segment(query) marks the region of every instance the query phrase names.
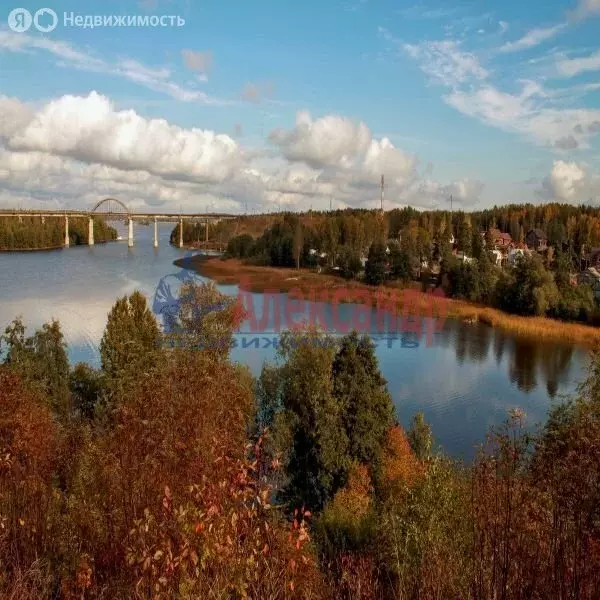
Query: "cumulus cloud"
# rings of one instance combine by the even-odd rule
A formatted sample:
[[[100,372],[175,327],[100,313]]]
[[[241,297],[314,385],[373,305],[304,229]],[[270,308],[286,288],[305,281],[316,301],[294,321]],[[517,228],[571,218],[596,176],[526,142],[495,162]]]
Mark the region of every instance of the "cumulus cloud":
[[[429,76],[447,86],[454,86],[473,79],[480,80],[487,78],[489,74],[487,70],[483,68],[474,54],[461,50],[459,42],[448,40],[442,41],[425,41],[416,45],[405,44],[404,49],[412,58],[418,61],[422,70]]]
[[[591,173],[585,165],[574,162],[567,162],[559,160],[553,162],[551,173],[542,181],[542,187],[538,192],[541,198],[573,203],[597,203],[600,198],[600,176]]]
[[[207,205],[221,211],[239,212],[247,207],[262,212],[277,209],[306,210],[310,207],[326,209],[332,197],[336,207],[350,206],[372,208],[378,206],[380,174],[386,176],[386,208],[408,205],[425,208],[444,204],[452,192],[457,203],[469,204],[479,199],[482,185],[466,179],[445,185],[432,180],[430,167],[420,174],[416,157],[394,146],[388,138],[374,139],[367,125],[335,114],[313,120],[308,113],[299,113],[294,128],[273,132],[270,137],[277,149],[275,153],[244,149],[229,136],[193,128],[183,129],[160,119],[146,119],[132,110],[117,110],[108,98],[94,92],[86,96],[62,96],[36,109],[15,99],[0,97],[0,205],[60,208],[91,207],[102,197],[115,196],[134,209],[160,209],[167,212],[204,210]]]
[[[563,23],[552,27],[542,28],[535,28],[528,31],[525,35],[515,42],[507,42],[498,50],[503,53],[516,52],[532,48],[554,37],[567,26]]]
[[[73,158],[88,163],[99,163],[127,170],[142,169],[157,175],[201,181],[222,181],[230,176],[241,162],[241,151],[237,143],[229,136],[198,129],[182,129],[161,119],[145,119],[133,111],[117,111],[109,99],[92,91],[87,97],[64,96],[47,104],[23,127],[15,131],[8,137],[7,146],[10,150],[25,151],[36,151]]]
[[[278,146],[286,158],[293,161],[300,161],[317,168],[327,166],[349,166],[354,163],[358,155],[366,151],[371,141],[371,132],[365,124],[337,115],[330,115],[314,120],[308,112],[302,111],[297,114],[295,127],[290,130],[276,129],[269,134],[269,139],[274,145]]]

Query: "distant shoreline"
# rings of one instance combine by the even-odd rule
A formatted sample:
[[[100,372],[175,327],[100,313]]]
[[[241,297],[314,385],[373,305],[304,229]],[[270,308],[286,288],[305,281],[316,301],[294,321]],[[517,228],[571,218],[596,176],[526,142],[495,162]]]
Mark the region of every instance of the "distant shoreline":
[[[366,291],[372,294],[378,289],[353,280],[348,281],[338,276],[327,274],[319,274],[310,270],[251,265],[245,264],[237,259],[225,259],[208,255],[196,255],[178,259],[173,262],[178,267],[192,270],[220,284],[244,284],[244,290],[259,293],[277,291],[283,293],[299,288],[303,293],[314,288],[327,290],[330,296],[336,290],[348,290],[348,302],[357,301],[351,296],[354,291]],[[509,314],[494,308],[449,298],[445,299],[448,317],[461,319],[467,322],[479,322],[514,334],[521,337],[581,345],[591,349],[600,346],[600,329],[589,325],[559,321],[545,317],[529,317]],[[378,288],[385,294],[395,294],[398,301],[398,308],[402,307],[406,290],[398,286],[389,285]],[[424,307],[432,299],[423,292],[417,292],[422,296],[421,300]],[[338,298],[343,302],[345,298]]]
[[[63,249],[67,247],[63,245],[58,246],[38,248],[14,248],[10,249],[6,248],[0,248],[0,253],[30,252],[44,252]],[[119,240],[105,240],[103,241],[98,241],[93,245],[103,244],[111,242],[121,241]],[[71,247],[82,246],[87,246],[87,243],[83,244],[72,244]]]

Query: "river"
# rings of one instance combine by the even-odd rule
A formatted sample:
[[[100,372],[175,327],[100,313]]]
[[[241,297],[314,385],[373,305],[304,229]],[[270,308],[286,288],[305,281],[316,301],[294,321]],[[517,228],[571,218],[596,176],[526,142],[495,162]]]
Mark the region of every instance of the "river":
[[[377,339],[377,355],[401,423],[407,426],[415,412],[422,411],[432,427],[436,440],[445,451],[468,461],[490,426],[501,424],[512,407],[524,409],[530,427],[543,422],[552,403],[573,392],[585,375],[589,359],[586,350],[572,346],[523,340],[483,325],[468,325],[448,318],[442,331],[434,335],[432,344],[402,344],[401,340]],[[196,276],[172,265],[184,253],[168,244],[171,225],[165,224],[159,229],[160,247],[154,250],[152,243],[153,228],[137,227],[135,234],[136,247],[130,249],[122,242],[36,253],[0,253],[0,324],[2,328],[19,314],[31,330],[54,317],[60,321],[68,346],[70,362],[84,361],[98,365],[98,347],[110,308],[117,298],[140,289],[158,312],[160,303],[155,301],[167,288],[173,291],[182,280]],[[240,333],[231,358],[247,365],[257,375],[264,361],[275,357],[271,334],[258,341]],[[224,293],[237,295],[236,286],[219,286]],[[261,294],[254,294],[255,306],[262,306]]]

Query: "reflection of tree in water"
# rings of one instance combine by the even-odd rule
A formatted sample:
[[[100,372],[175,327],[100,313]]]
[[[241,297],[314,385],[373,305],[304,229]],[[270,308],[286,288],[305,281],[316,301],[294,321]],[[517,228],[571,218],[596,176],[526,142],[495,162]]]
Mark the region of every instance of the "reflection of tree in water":
[[[530,393],[537,385],[538,370],[545,384],[549,395],[553,398],[557,392],[559,384],[565,381],[573,353],[573,348],[569,346],[558,346],[551,344],[542,344],[532,341],[515,339],[512,344],[509,368],[509,375],[511,382],[515,383],[520,390]]]
[[[537,385],[536,373],[537,361],[537,349],[536,344],[525,340],[514,339],[509,365],[509,377],[512,383],[515,383],[519,389],[527,393],[533,390]]]
[[[455,342],[454,346],[457,360],[460,364],[464,364],[465,358],[472,362],[482,362],[486,360],[488,355],[491,339],[491,328],[485,325],[479,326],[467,325],[456,320],[454,338]]]
[[[574,349],[572,346],[560,346],[544,345],[541,351],[542,358],[541,363],[541,370],[545,378],[548,394],[553,398],[556,394],[560,383],[564,383],[568,376],[569,370],[573,355]]]
[[[507,337],[502,330],[496,329],[494,332],[494,353],[497,366],[499,366],[502,361],[503,356]]]

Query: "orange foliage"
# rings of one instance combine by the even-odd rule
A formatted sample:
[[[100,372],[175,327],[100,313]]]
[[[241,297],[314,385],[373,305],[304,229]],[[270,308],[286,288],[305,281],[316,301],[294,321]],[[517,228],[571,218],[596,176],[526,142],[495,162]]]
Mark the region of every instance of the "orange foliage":
[[[391,494],[405,486],[412,486],[424,474],[425,470],[423,463],[414,455],[404,431],[401,427],[395,426],[388,430],[386,441],[382,458],[382,485],[384,493]]]
[[[43,401],[25,387],[19,378],[4,367],[0,367],[0,581],[2,572],[26,571],[36,559],[40,551],[52,536],[47,516],[52,501],[51,486],[53,472],[57,457],[57,430],[49,409]]]
[[[371,504],[371,499],[372,487],[368,469],[365,465],[354,465],[350,471],[348,481],[345,487],[337,492],[332,502],[332,506],[335,511],[343,512],[344,514],[351,515],[353,519],[359,520],[367,514]]]

